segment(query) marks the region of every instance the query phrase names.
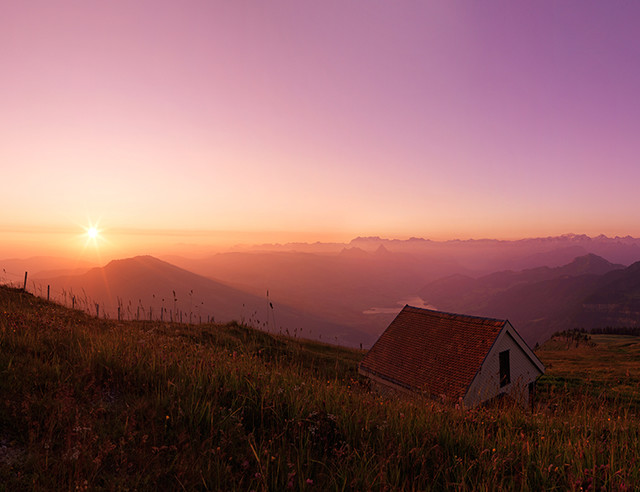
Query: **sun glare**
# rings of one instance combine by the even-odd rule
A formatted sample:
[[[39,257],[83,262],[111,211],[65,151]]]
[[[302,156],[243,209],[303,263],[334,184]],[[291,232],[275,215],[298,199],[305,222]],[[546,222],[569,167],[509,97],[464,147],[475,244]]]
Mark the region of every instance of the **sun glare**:
[[[83,243],[82,250],[83,255],[95,256],[96,261],[101,263],[102,259],[101,257],[105,247],[109,250],[110,244],[109,240],[105,236],[105,229],[101,227],[99,222],[88,220],[87,225],[81,225],[82,233],[78,235],[78,239]]]
[[[84,236],[86,240],[85,246],[91,243],[96,246],[97,246],[98,241],[102,240],[101,234],[101,230],[97,224],[89,223],[89,225],[83,227],[84,231]]]

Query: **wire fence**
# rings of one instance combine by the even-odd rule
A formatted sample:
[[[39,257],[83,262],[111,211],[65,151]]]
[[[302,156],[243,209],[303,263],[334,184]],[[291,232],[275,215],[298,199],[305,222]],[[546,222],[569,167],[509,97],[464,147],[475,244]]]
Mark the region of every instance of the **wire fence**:
[[[28,279],[28,272],[20,273],[2,268],[0,272],[0,285],[22,289],[31,294],[51,302],[73,309],[78,310],[99,318],[108,319],[116,319],[120,321],[155,321],[190,324],[215,323],[215,317],[204,308],[204,301],[194,303],[192,290],[189,295],[189,305],[191,309],[187,310],[180,307],[173,291],[174,297],[170,300],[160,297],[160,301],[144,303],[141,298],[136,301],[116,297],[116,303],[103,300],[97,301],[91,297],[82,289],[78,292],[71,288],[57,287],[38,279],[32,280]]]

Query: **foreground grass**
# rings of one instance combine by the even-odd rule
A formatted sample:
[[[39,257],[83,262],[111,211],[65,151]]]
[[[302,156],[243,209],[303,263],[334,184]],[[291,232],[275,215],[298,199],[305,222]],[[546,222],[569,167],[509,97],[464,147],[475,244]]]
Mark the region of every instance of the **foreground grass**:
[[[548,375],[534,413],[514,408],[487,408],[465,411],[421,400],[386,399],[371,393],[356,372],[362,352],[274,336],[233,324],[191,326],[144,322],[120,323],[95,319],[0,286],[0,489],[216,490],[494,490],[634,489],[640,486],[640,428],[633,403],[621,405],[608,396],[598,397]]]

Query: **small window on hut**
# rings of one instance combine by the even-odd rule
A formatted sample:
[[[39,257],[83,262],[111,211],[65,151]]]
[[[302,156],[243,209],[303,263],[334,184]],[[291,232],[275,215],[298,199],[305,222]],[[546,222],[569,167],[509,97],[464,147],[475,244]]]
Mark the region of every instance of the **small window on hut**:
[[[509,350],[506,350],[499,353],[500,387],[502,387],[510,383],[510,363]]]

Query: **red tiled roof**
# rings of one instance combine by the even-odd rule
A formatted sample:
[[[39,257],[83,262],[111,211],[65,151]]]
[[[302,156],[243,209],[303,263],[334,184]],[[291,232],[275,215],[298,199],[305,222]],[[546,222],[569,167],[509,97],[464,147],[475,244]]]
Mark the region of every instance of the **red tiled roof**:
[[[443,394],[452,399],[463,397],[506,321],[448,313],[413,307],[406,305],[380,337],[364,358],[360,366],[362,370],[404,387],[434,395]]]

